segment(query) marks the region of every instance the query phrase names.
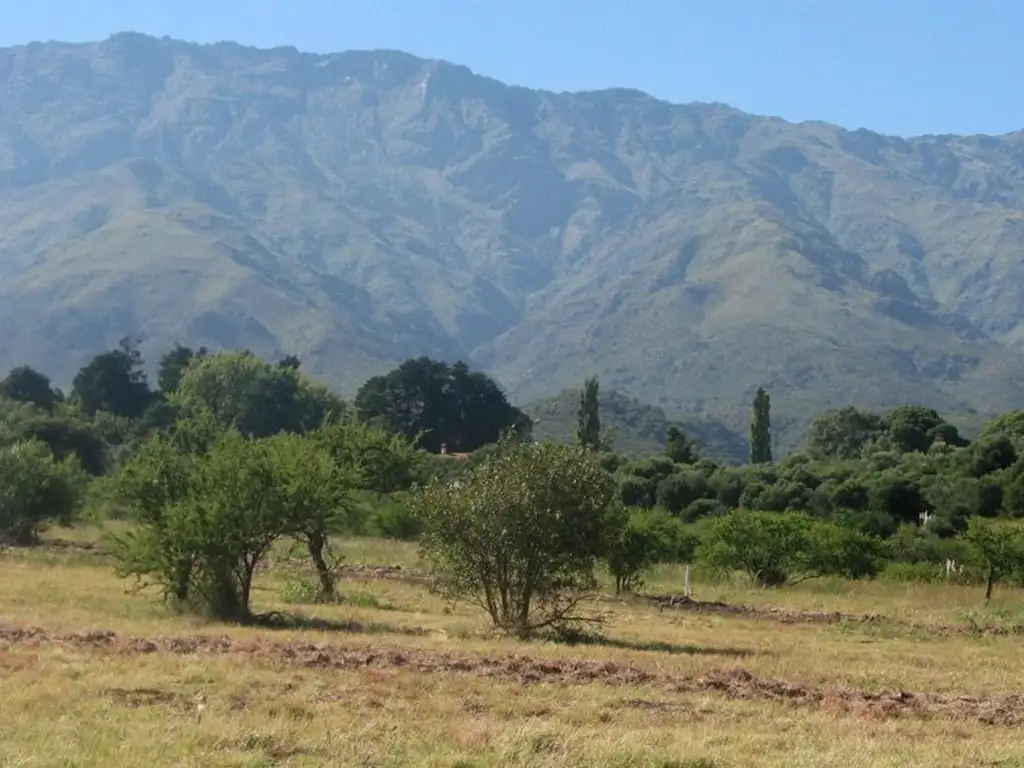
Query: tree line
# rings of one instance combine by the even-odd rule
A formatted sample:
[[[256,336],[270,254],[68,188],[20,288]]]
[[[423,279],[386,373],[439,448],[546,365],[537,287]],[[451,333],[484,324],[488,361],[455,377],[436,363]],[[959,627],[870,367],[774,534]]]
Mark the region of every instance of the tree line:
[[[286,538],[301,545],[316,575],[315,600],[332,600],[338,563],[331,538],[368,533],[418,540],[442,590],[480,605],[498,625],[519,634],[586,621],[581,605],[605,569],[619,591],[637,589],[646,571],[657,563],[692,562],[710,574],[739,571],[760,586],[778,587],[809,577],[935,579],[947,561],[958,562],[957,578],[984,583],[988,597],[997,583],[1024,579],[1024,538],[1017,520],[1024,517],[1024,412],[1011,412],[993,420],[970,442],[932,409],[909,404],[881,414],[850,407],[823,414],[812,422],[803,452],[773,460],[769,393],[758,387],[751,404],[749,465],[729,467],[702,456],[699,444],[678,428],[669,428],[662,454],[641,460],[616,453],[601,424],[598,378],[586,379],[580,395],[575,445],[533,442],[529,417],[511,404],[494,380],[461,364],[415,358],[367,381],[350,401],[306,376],[294,355],[271,363],[245,351],[212,352],[177,345],[160,357],[152,387],[136,345],[126,340],[83,365],[66,396],[32,367],[15,367],[0,383],[0,542],[31,546],[48,523],[72,521],[84,513],[119,515],[135,522],[129,532],[113,540],[119,573],[159,584],[168,600],[228,620],[251,620],[251,581],[275,543]]]

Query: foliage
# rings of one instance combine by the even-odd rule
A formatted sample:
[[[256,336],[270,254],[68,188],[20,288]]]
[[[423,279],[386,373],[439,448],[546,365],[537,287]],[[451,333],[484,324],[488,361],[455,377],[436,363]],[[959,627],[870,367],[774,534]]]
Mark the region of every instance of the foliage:
[[[134,342],[127,338],[121,340],[118,348],[98,355],[74,376],[71,397],[85,415],[92,416],[101,411],[131,418],[139,417],[147,409],[152,396],[143,367],[143,360]]]
[[[976,557],[985,570],[986,586],[985,599],[990,600],[995,583],[1020,573],[1024,568],[1024,528],[1020,523],[1001,520],[988,520],[973,517],[970,521],[965,538],[973,549]]]
[[[138,528],[116,539],[119,574],[153,578],[169,598],[225,620],[250,621],[250,603],[253,575],[272,545],[283,536],[323,535],[331,520],[348,505],[348,481],[328,454],[311,440],[288,434],[260,439],[247,438],[233,428],[216,438],[205,453],[190,452],[170,437],[158,436],[151,439],[116,477],[118,492],[134,511]]]
[[[634,590],[642,585],[642,573],[656,563],[673,561],[684,555],[688,549],[686,535],[680,523],[663,509],[631,510],[617,505],[608,512],[607,541],[605,545],[605,558],[615,582],[616,593]]]
[[[391,431],[417,441],[428,452],[439,453],[443,444],[452,452],[471,452],[484,445],[496,442],[504,430],[513,429],[522,437],[527,437],[531,424],[529,417],[509,403],[505,395],[495,382],[483,373],[473,372],[461,361],[451,365],[424,357],[408,360],[387,374],[369,379],[359,390],[355,399],[355,407],[361,419],[380,423]]]
[[[235,427],[246,436],[264,437],[283,432],[301,433],[318,428],[328,420],[341,418],[347,409],[345,403],[324,387],[313,383],[293,367],[273,365],[245,352],[225,352],[195,359],[185,370],[168,400],[186,417],[208,410],[222,425]]]
[[[584,619],[578,611],[581,599],[594,588],[594,565],[606,540],[606,509],[613,496],[613,482],[600,466],[597,454],[585,448],[543,443],[519,443],[504,439],[498,451],[453,483],[417,489],[412,505],[425,524],[422,552],[440,578],[441,589],[451,598],[469,601],[485,609],[496,627],[522,636],[544,627],[562,628]]]
[[[601,450],[602,446],[601,424],[600,420],[598,395],[599,391],[599,383],[597,377],[591,377],[585,380],[580,396],[580,401],[577,413],[577,443],[596,451]]]
[[[74,458],[56,459],[45,444],[36,440],[27,440],[0,448],[0,543],[28,546],[37,543],[39,534],[47,525],[53,523],[70,524],[81,506],[84,497],[85,481],[83,472]]]
[[[694,464],[699,458],[699,453],[696,443],[684,432],[673,424],[668,428],[666,440],[665,455],[677,464]]]
[[[18,402],[30,404],[46,412],[52,412],[61,399],[60,393],[54,390],[48,377],[29,366],[19,366],[12,369],[0,383],[0,397],[5,397]]]
[[[701,545],[701,557],[705,563],[722,570],[741,570],[760,586],[782,586],[805,565],[808,531],[811,521],[804,515],[788,513],[773,513],[739,509],[714,519],[708,527]]]
[[[750,464],[761,464],[771,462],[772,458],[770,411],[770,396],[763,388],[758,387],[754,396],[750,426]]]

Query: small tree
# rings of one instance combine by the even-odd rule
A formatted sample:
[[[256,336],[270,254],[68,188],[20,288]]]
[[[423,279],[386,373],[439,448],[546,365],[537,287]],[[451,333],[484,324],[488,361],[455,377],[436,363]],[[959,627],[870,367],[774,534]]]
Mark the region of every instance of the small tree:
[[[418,489],[411,503],[426,525],[421,545],[425,557],[439,577],[440,589],[452,599],[468,601],[485,609],[496,627],[523,637],[544,626],[560,629],[586,619],[577,612],[581,601],[595,586],[594,567],[605,540],[606,508],[614,494],[614,482],[601,467],[598,456],[587,448],[546,443],[524,444],[503,437],[496,452],[456,481]]]
[[[753,401],[750,429],[750,464],[757,464],[768,463],[772,461],[772,454],[770,424],[770,396],[762,387],[758,387]]]
[[[581,445],[596,451],[601,450],[601,428],[598,397],[599,393],[599,383],[596,376],[586,379],[580,397],[580,402],[577,415],[578,419],[577,442]]]
[[[40,532],[49,524],[56,522],[69,525],[82,503],[85,485],[85,475],[74,458],[56,460],[46,445],[39,441],[28,439],[0,449],[0,543],[27,546],[37,543]]]
[[[1002,520],[991,520],[975,517],[969,520],[968,527],[965,538],[972,548],[976,558],[985,569],[986,577],[985,601],[990,601],[995,583],[1024,570],[1024,530],[1019,523]]]
[[[642,574],[657,563],[675,560],[683,546],[683,534],[678,521],[661,509],[631,511],[622,507],[613,507],[609,512],[608,539],[605,550],[605,558],[615,582],[616,595],[642,586]]]
[[[738,508],[724,516],[713,519],[706,532],[701,551],[706,563],[723,570],[741,570],[760,586],[782,586],[804,565],[810,519],[803,514],[758,512]]]
[[[60,400],[58,392],[54,390],[48,377],[28,366],[20,366],[11,370],[7,376],[0,383],[0,396],[7,397],[18,402],[29,403],[46,412],[51,412]]]
[[[238,621],[251,620],[250,597],[255,571],[275,541],[284,536],[324,536],[331,518],[346,505],[348,485],[334,460],[313,441],[287,433],[264,439],[248,439],[232,429],[214,441],[205,454],[186,452],[161,435],[152,440],[123,471],[118,483],[122,497],[132,505],[140,524],[137,530],[117,540],[120,575],[152,576],[163,588],[166,596],[202,609],[219,619]]]

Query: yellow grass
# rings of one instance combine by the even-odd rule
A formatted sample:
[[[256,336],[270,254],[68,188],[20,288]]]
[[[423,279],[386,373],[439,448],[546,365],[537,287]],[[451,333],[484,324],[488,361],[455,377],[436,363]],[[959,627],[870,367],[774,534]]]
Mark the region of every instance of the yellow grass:
[[[1024,677],[1020,636],[968,632],[969,627],[1009,625],[1022,594],[1003,590],[999,605],[983,609],[978,588],[826,583],[765,592],[729,585],[697,584],[697,598],[763,607],[883,615],[892,621],[828,623],[659,609],[638,598],[616,600],[609,593],[593,607],[608,613],[604,644],[520,643],[491,635],[484,617],[471,607],[449,607],[420,585],[396,579],[346,580],[341,589],[349,601],[339,606],[287,605],[281,600],[297,574],[283,564],[260,578],[256,609],[289,611],[346,624],[344,629],[276,630],[220,626],[168,613],[152,594],[129,594],[102,554],[66,548],[0,554],[0,626],[44,629],[43,636],[0,635],[0,766],[637,766],[1024,766],[1024,738],[1005,719],[985,723],[957,702],[968,695],[982,702],[1020,692]],[[366,539],[343,543],[348,561],[418,567],[414,546]],[[863,694],[904,690],[947,703],[920,711],[878,709]],[[773,695],[707,685],[705,681],[737,674],[738,668],[789,693]],[[662,569],[650,578],[647,592],[679,592],[679,570]],[[223,637],[228,639],[178,653],[163,638]],[[52,533],[65,541],[96,542],[95,529]],[[81,633],[99,629],[117,633],[103,642],[82,639]],[[155,641],[144,653],[135,637]]]

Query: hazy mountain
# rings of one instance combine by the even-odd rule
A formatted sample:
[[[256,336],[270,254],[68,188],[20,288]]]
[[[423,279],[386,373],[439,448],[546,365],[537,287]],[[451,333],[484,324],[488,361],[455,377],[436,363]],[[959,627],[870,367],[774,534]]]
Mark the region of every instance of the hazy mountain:
[[[85,359],[126,334],[141,336],[149,355],[175,342],[299,354],[306,368],[352,392],[363,379],[415,354],[466,359],[496,375],[519,402],[553,394],[596,372],[605,386],[664,407],[671,418],[716,418],[742,433],[754,386],[768,387],[784,445],[815,410],[848,402],[875,408],[914,400],[948,411],[992,411],[1022,404],[1018,381],[1024,372],[1024,132],[1002,136],[894,138],[817,123],[793,124],[713,104],[672,105],[631,90],[558,94],[507,86],[454,65],[386,51],[307,56],[292,49],[256,50],[229,43],[205,46],[123,33],[99,44],[32,44],[0,52],[0,365],[33,364],[63,383]]]

